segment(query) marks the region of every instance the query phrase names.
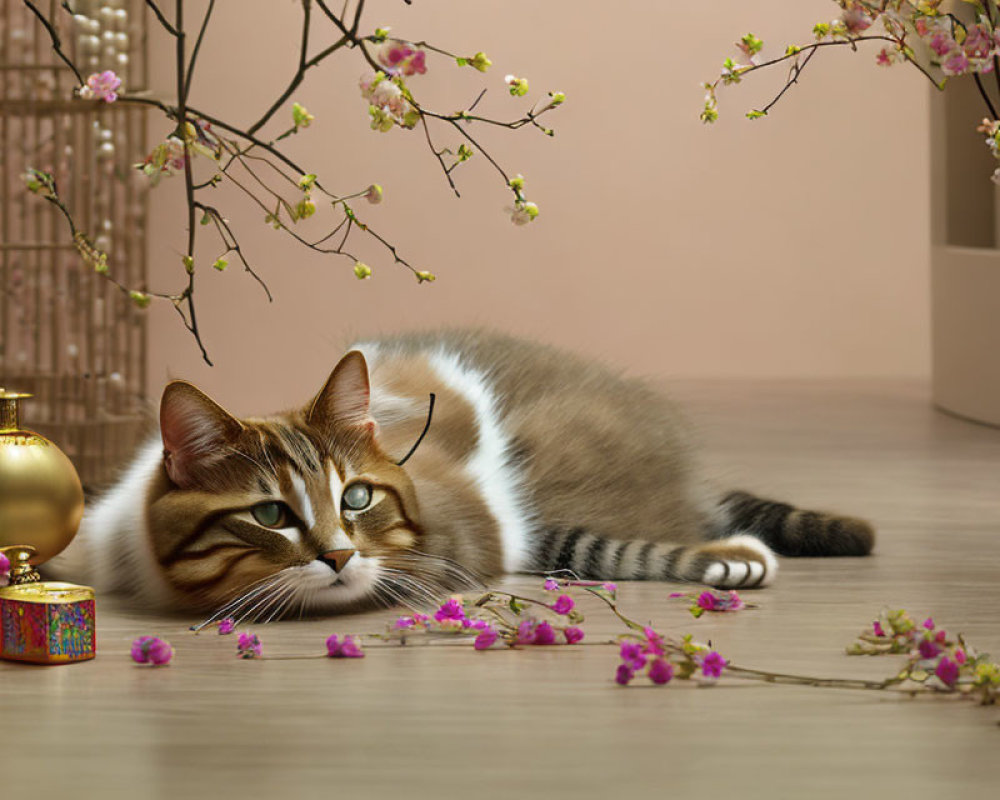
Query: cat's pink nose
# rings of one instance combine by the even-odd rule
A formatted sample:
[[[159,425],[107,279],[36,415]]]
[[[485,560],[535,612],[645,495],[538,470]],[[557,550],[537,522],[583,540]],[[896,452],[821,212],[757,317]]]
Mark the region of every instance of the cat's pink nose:
[[[335,572],[339,573],[357,550],[351,549],[339,549],[325,552],[318,558],[332,568]]]

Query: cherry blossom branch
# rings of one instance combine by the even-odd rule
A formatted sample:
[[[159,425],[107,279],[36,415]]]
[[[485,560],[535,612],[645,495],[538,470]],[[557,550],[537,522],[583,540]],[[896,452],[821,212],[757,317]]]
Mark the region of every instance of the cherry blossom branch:
[[[746,112],[749,119],[763,118],[798,80],[804,68],[820,48],[847,46],[856,52],[860,43],[876,42],[885,44],[877,54],[876,61],[881,67],[905,62],[916,68],[939,89],[943,90],[949,77],[971,75],[990,117],[980,128],[994,157],[1000,160],[1000,122],[997,103],[990,97],[981,75],[993,71],[1000,98],[1000,24],[996,3],[970,0],[954,6],[952,14],[939,11],[940,2],[916,2],[912,0],[835,0],[842,10],[841,16],[829,23],[817,23],[813,28],[814,42],[807,45],[790,45],[781,56],[764,61],[758,59],[764,43],[753,34],[746,34],[736,44],[740,56],[725,59],[720,77],[703,85],[707,92],[701,114],[702,122],[711,123],[718,119],[717,91],[720,86],[740,83],[748,74],[788,61],[792,62],[788,77],[777,95],[764,107]],[[864,33],[876,23],[883,25],[884,34]],[[999,165],[992,178],[1000,184]]]
[[[481,52],[466,58],[422,40],[414,44],[388,35],[388,28],[365,35],[360,33],[366,0],[358,0],[349,13],[347,3],[338,15],[325,0],[300,0],[302,16],[297,65],[286,86],[249,127],[243,127],[188,104],[194,74],[215,9],[215,0],[209,0],[189,54],[183,0],[175,0],[172,21],[155,0],[145,0],[145,6],[165,33],[174,38],[176,100],[172,103],[140,91],[130,92],[111,70],[85,77],[62,48],[56,24],[31,0],[23,0],[48,33],[52,48],[81,84],[75,93],[81,100],[132,104],[155,108],[174,124],[173,133],[138,165],[154,185],[163,177],[183,173],[187,236],[182,262],[187,282],[178,295],[126,288],[107,275],[107,255],[98,252],[74,222],[70,210],[59,201],[60,210],[70,224],[71,234],[86,262],[144,307],[155,297],[171,302],[208,364],[212,363],[200,332],[195,301],[195,257],[198,213],[204,224],[212,224],[226,250],[212,265],[224,270],[227,252],[235,252],[247,273],[261,285],[270,301],[271,291],[250,264],[224,211],[200,199],[202,192],[228,180],[264,212],[269,223],[309,250],[354,260],[357,278],[370,278],[373,269],[358,261],[349,242],[355,232],[370,237],[395,263],[408,269],[421,283],[435,280],[435,276],[412,265],[389,238],[367,224],[347,201],[360,197],[373,204],[382,201],[382,187],[376,184],[345,194],[335,192],[285,153],[280,143],[310,125],[314,117],[295,102],[292,106],[292,126],[269,138],[260,133],[290,99],[311,70],[339,51],[354,51],[374,74],[362,92],[374,130],[411,129],[418,124],[451,189],[459,195],[452,173],[479,150],[515,197],[510,219],[517,225],[530,223],[539,214],[536,204],[526,201],[522,176],[512,177],[466,128],[474,124],[516,130],[530,125],[551,136],[554,132],[537,121],[564,101],[562,93],[552,92],[521,116],[507,121],[472,112],[487,93],[485,87],[466,110],[447,114],[424,108],[413,95],[405,79],[426,72],[426,53],[452,60],[459,66],[486,72],[492,62]],[[319,198],[327,201],[339,216],[324,235],[306,237],[290,227],[316,213]],[[457,153],[435,147],[428,123],[435,120],[446,124],[476,149],[460,144]],[[338,32],[334,43],[310,55],[311,29],[320,17]],[[200,155],[214,162],[214,173],[206,179],[195,179],[194,159]],[[520,97],[529,91],[526,78],[506,77],[511,96]],[[233,173],[236,166],[246,171],[251,183]],[[64,1],[61,7],[71,15],[71,7]],[[337,237],[337,245],[323,246]]]
[[[63,50],[61,40],[54,26],[42,12],[29,0],[24,0],[26,6],[37,19],[49,35],[53,51],[73,73],[80,84],[84,82],[82,75],[77,68]]]
[[[171,25],[157,5],[153,0],[145,0],[146,6],[152,11],[159,22],[168,33],[174,36],[178,35],[177,29],[172,25]]]

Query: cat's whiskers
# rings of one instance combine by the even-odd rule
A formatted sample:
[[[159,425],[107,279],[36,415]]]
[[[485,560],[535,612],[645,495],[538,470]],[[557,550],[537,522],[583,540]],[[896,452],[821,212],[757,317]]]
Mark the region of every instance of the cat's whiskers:
[[[216,621],[226,618],[227,614],[236,610],[240,606],[265,591],[282,577],[280,572],[275,575],[271,575],[253,582],[246,586],[241,587],[234,592],[236,596],[218,609],[211,616],[191,629],[197,632]]]
[[[386,580],[381,580],[378,584],[381,590],[392,602],[388,603],[387,607],[398,605],[408,606],[407,598],[400,593],[393,585]]]
[[[408,573],[388,567],[383,566],[382,570],[384,582],[392,586],[404,594],[410,595],[409,600],[423,603],[429,606],[438,605],[447,592],[443,587],[437,586],[431,587],[414,576]]]
[[[263,620],[263,624],[267,624],[276,619],[280,619],[288,605],[296,598],[301,590],[300,586],[294,583],[288,583],[281,591],[276,593],[275,598],[272,604],[272,612]],[[258,615],[258,619],[263,616],[263,612]]]
[[[268,591],[249,608],[242,611],[236,619],[237,623],[251,618],[255,621],[259,620],[263,614],[267,612],[296,577],[293,570],[287,569],[279,573],[279,579],[268,586]]]

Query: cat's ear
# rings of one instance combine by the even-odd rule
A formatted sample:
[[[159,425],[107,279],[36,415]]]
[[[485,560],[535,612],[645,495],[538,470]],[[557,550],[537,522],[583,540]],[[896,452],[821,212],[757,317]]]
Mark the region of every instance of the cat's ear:
[[[222,459],[228,451],[227,445],[235,443],[243,429],[243,424],[193,385],[184,381],[172,381],[165,387],[160,406],[160,426],[164,449],[164,463],[170,479],[182,488],[192,485],[196,472]]]
[[[370,385],[367,364],[361,352],[355,350],[346,354],[336,366],[323,387],[310,406],[306,416],[308,424],[333,437],[339,433],[356,432],[372,435],[375,424],[369,413]]]

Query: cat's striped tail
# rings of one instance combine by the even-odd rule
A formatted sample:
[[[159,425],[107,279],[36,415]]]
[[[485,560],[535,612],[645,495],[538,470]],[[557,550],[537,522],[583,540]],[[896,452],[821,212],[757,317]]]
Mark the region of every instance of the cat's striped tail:
[[[759,538],[747,535],[738,535],[712,541],[685,545],[637,540],[628,541],[611,539],[579,529],[551,531],[540,535],[534,555],[533,569],[549,573],[565,572],[590,580],[652,580],[692,582],[727,588],[764,586],[774,579],[777,572],[777,558]]]
[[[737,532],[750,534],[758,538],[782,556],[862,556],[869,554],[874,544],[875,533],[871,524],[862,519],[820,512],[802,510],[785,503],[764,499],[744,491],[732,491],[721,498],[717,506],[722,518],[717,535],[725,537]]]

